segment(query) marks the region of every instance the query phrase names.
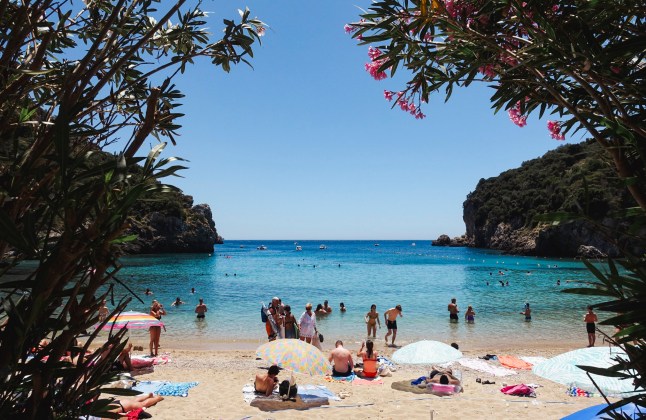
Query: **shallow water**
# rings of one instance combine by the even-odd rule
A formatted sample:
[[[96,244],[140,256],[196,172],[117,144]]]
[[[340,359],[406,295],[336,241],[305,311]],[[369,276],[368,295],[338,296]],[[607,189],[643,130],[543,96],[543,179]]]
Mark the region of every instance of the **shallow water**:
[[[383,315],[385,310],[398,304],[403,306],[403,318],[398,319],[398,344],[426,338],[446,341],[487,343],[524,342],[541,343],[587,341],[583,317],[589,298],[563,293],[562,289],[573,286],[567,281],[588,279],[592,276],[579,261],[510,256],[476,249],[431,247],[430,241],[380,241],[378,246],[369,241],[326,241],[327,250],[319,250],[319,241],[299,241],[303,251],[296,251],[294,241],[230,241],[216,247],[215,255],[156,255],[129,257],[122,259],[124,267],[120,275],[146,303],[133,300],[128,309],[147,311],[153,298],[162,302],[168,313],[164,318],[167,327],[161,342],[171,340],[173,345],[200,342],[208,349],[210,343],[245,340],[261,342],[267,338],[259,313],[260,303],[279,295],[298,318],[307,302],[321,303],[327,298],[335,312],[319,320],[319,329],[329,341],[339,338],[358,341],[365,337],[366,329],[363,317],[373,302],[381,316],[382,329],[378,331],[378,338],[386,333]],[[461,311],[460,323],[449,324],[447,305],[454,296]],[[210,309],[204,321],[195,321],[194,307],[201,296]],[[468,304],[476,311],[476,324],[466,324],[462,318]],[[528,323],[520,313],[526,301],[531,304],[533,321]],[[170,305],[179,296],[186,304],[176,308]],[[347,313],[338,312],[339,302],[345,302]],[[155,294],[147,297],[142,292],[149,287]],[[127,294],[123,288],[118,289],[115,297]],[[502,288],[498,280],[509,281],[509,286]],[[267,245],[267,251],[256,250],[260,244]],[[196,294],[190,294],[191,287],[196,288]],[[555,285],[559,278],[562,286]]]

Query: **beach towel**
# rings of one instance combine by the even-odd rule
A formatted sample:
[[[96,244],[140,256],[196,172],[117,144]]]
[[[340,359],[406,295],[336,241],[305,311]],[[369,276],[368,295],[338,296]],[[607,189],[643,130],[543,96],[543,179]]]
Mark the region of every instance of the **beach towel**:
[[[271,396],[266,396],[263,394],[256,394],[253,384],[245,384],[242,389],[243,398],[247,404],[251,404],[252,401],[256,399],[268,399],[272,400],[281,401],[276,388],[273,392]]]
[[[538,356],[521,356],[520,359],[533,365],[543,362],[547,360],[547,358]]]
[[[522,360],[514,356],[508,355],[497,356],[499,361],[502,366],[509,368],[521,370],[532,370],[532,364]]]
[[[384,382],[381,378],[365,379],[357,377],[352,381],[352,385],[362,386],[369,385],[383,385]]]
[[[391,360],[384,356],[378,356],[377,358],[379,366],[388,366],[390,370],[390,371],[394,372],[397,369],[395,364]]]
[[[157,395],[164,396],[174,396],[187,397],[189,389],[198,385],[198,382],[186,382],[182,383],[166,383],[157,391]]]
[[[457,360],[462,366],[478,371],[500,377],[512,375],[516,375],[518,373],[512,370],[496,366],[494,366],[487,362],[483,360],[467,358],[462,358]]]
[[[320,389],[314,390],[307,385],[303,386],[299,385],[299,394],[297,394],[296,401],[283,401],[275,389],[273,395],[267,396],[255,393],[254,388],[252,384],[247,384],[243,386],[243,399],[251,406],[257,408],[262,411],[268,412],[291,409],[302,410],[329,404],[329,399],[339,399],[322,385],[322,387],[312,386]],[[308,401],[303,401],[301,393],[301,389],[308,393],[307,395],[313,395]],[[332,395],[325,398],[321,398],[328,393]]]
[[[511,385],[501,388],[500,391],[507,395],[521,396],[528,397],[536,397],[534,389],[524,384],[520,384],[516,385]]]
[[[165,382],[163,381],[142,381],[135,384],[132,388],[132,390],[138,391],[142,393],[147,394],[151,393],[156,394],[158,390]]]
[[[166,364],[172,361],[169,355],[163,355],[152,357],[145,355],[132,355],[131,358],[134,367],[135,361],[143,363],[143,362],[150,363],[151,360],[154,365]]]
[[[330,376],[329,375],[325,377],[325,380],[329,382],[339,382],[343,383],[352,382],[356,377],[356,376],[353,372],[352,374],[346,377]]]
[[[144,393],[151,393],[162,396],[174,396],[187,397],[189,389],[198,385],[198,382],[173,383],[168,381],[141,381],[131,389]]]
[[[313,402],[318,400],[322,400],[326,401],[331,400],[336,401],[340,401],[341,399],[324,385],[299,385],[297,396],[300,397],[303,402]]]

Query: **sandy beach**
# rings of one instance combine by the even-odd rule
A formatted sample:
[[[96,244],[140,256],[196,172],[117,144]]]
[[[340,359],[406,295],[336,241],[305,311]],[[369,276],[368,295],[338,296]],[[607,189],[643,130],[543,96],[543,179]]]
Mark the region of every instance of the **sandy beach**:
[[[486,419],[530,418],[557,419],[575,411],[604,402],[601,397],[571,397],[566,394],[567,387],[537,376],[528,371],[519,371],[518,376],[494,377],[456,365],[462,372],[464,392],[450,397],[440,397],[430,394],[417,394],[393,389],[391,385],[395,382],[414,379],[429,372],[425,366],[399,365],[393,376],[383,378],[383,385],[358,386],[346,383],[328,382],[322,377],[313,377],[299,374],[295,375],[298,384],[324,385],[337,394],[346,395],[341,401],[330,401],[329,405],[303,410],[290,409],[266,412],[250,405],[243,400],[242,389],[245,384],[251,383],[255,375],[268,365],[265,361],[256,359],[254,350],[231,343],[222,350],[194,351],[173,348],[173,344],[162,341],[163,351],[173,360],[167,364],[155,366],[154,372],[135,376],[139,380],[167,380],[177,382],[199,382],[198,386],[190,389],[188,397],[167,397],[156,406],[147,410],[156,419],[276,419],[349,418],[394,419],[402,418],[421,419],[454,419],[463,418]],[[472,348],[465,344],[460,348],[466,357],[476,357],[488,354],[550,357],[577,348],[577,343],[555,343],[551,346],[526,344],[522,347]],[[503,384],[539,384],[536,398],[508,396],[499,391]],[[378,353],[388,356],[395,350],[377,342]],[[476,382],[476,378],[497,382],[486,385]],[[355,352],[354,342],[345,347]],[[325,343],[324,350],[329,351],[331,343]],[[135,345],[147,345],[143,341]]]

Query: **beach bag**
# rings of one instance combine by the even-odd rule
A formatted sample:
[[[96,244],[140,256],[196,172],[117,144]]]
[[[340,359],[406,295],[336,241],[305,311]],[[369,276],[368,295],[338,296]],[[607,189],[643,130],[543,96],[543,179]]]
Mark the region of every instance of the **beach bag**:
[[[279,388],[279,393],[280,397],[284,399],[291,398],[296,398],[297,392],[297,386],[296,384],[290,385],[290,381],[288,380],[284,380],[280,383]]]
[[[268,317],[264,307],[264,306],[265,305],[261,306],[261,319],[262,323],[266,323],[268,321]]]

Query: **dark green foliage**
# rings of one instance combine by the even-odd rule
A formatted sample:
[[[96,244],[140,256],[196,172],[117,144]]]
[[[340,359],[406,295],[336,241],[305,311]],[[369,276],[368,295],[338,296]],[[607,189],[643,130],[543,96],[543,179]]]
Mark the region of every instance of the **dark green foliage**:
[[[142,199],[165,200],[175,214],[182,215],[172,188],[160,182],[183,168],[181,159],[161,157],[166,141],[174,142],[182,115],[178,110],[182,96],[171,81],[197,59],[204,58],[228,72],[232,64],[245,63],[264,23],[250,17],[248,10],[240,11],[240,21],[225,20],[223,38],[212,41],[205,27],[206,14],[196,5],[184,8],[185,0],[165,2],[146,0],[103,0],[87,2],[21,2],[0,0],[0,419],[76,418],[89,412],[102,417],[115,417],[115,413],[106,413],[110,400],[97,399],[111,376],[107,369],[125,344],[125,330],[112,332],[105,343],[95,341],[96,332],[85,338],[84,331],[94,331],[100,300],[111,298],[113,285],[129,286],[119,280],[121,246],[132,239],[125,231],[132,209]],[[152,136],[162,141],[149,151],[142,148]],[[81,357],[79,363],[60,361],[67,352]],[[113,303],[117,314],[127,306],[128,299]],[[79,348],[74,343],[82,335],[85,344]],[[50,339],[48,344],[38,347],[42,338]],[[101,152],[109,146],[113,154]]]

